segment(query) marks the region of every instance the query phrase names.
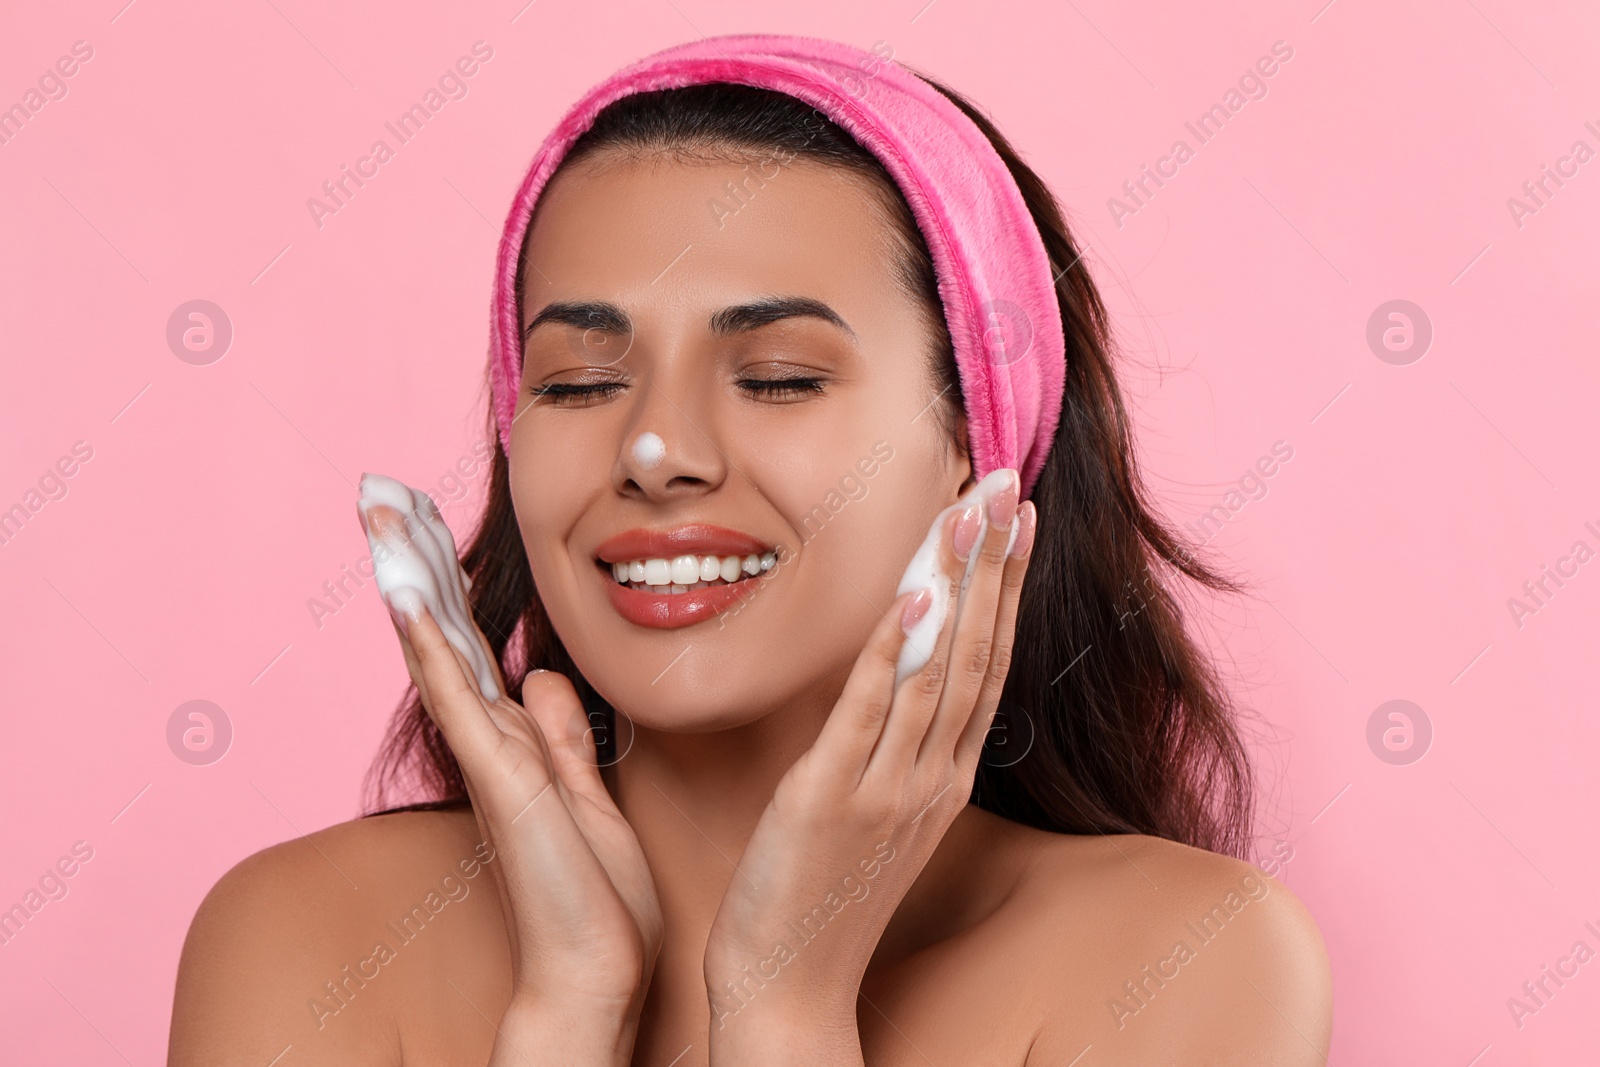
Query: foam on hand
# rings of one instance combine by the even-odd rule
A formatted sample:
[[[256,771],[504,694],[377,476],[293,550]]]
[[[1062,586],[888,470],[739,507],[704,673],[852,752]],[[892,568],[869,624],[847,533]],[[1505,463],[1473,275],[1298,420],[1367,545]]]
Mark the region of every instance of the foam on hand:
[[[932,602],[923,617],[908,630],[898,659],[894,685],[924,667],[933,655],[953,597],[958,608],[960,595],[967,589],[980,557],[979,549],[988,529],[988,503],[990,498],[1007,484],[1008,475],[1005,469],[996,469],[984,477],[954,504],[940,511],[934,520],[926,537],[907,567],[897,590],[896,596],[926,588],[932,591]],[[983,505],[979,530],[958,590],[951,590],[952,583],[941,567],[942,526],[952,512],[960,512],[981,499]],[[1013,519],[1006,551],[1014,545],[1021,524]]]
[[[376,585],[390,611],[409,616],[425,605],[450,644],[467,660],[485,699],[495,701],[500,695],[489,656],[479,636],[465,595],[472,584],[459,562],[454,539],[429,495],[387,476],[365,473],[361,476],[358,506],[373,555]],[[397,510],[404,524],[404,532],[387,528],[381,532],[374,527],[369,509],[382,504]]]

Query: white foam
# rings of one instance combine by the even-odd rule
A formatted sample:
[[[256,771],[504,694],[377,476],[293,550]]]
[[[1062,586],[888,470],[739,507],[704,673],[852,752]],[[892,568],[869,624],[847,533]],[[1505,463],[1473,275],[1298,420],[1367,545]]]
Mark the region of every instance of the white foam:
[[[960,595],[967,589],[980,557],[978,548],[986,534],[988,523],[988,500],[1006,484],[1007,475],[1004,469],[996,469],[976,483],[960,500],[940,512],[935,518],[925,539],[908,565],[897,590],[896,596],[926,588],[932,591],[933,601],[926,613],[907,633],[898,661],[894,683],[897,688],[902,680],[925,666],[935,650],[952,598],[951,582],[940,567],[940,544],[943,524],[951,513],[962,511],[976,501],[983,500],[979,530],[955,599],[958,608]],[[1013,520],[1008,543],[1008,551],[1015,541],[1020,524]]]
[[[488,654],[479,638],[466,597],[472,582],[460,566],[454,539],[428,494],[387,476],[365,473],[361,477],[358,509],[366,522],[378,589],[389,609],[405,614],[425,605],[451,645],[459,651],[472,668],[483,696],[492,702],[500,696]],[[400,513],[405,523],[405,537],[384,538],[372,531],[369,510],[375,505],[387,505]]]
[[[645,469],[653,469],[661,462],[665,455],[665,443],[660,436],[652,432],[646,431],[637,436],[633,445],[633,455],[638,464]]]

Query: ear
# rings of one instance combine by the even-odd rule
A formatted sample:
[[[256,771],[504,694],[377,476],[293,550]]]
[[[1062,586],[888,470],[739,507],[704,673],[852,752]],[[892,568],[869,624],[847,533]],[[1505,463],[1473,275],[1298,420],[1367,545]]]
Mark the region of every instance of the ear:
[[[971,460],[971,450],[968,435],[968,420],[964,411],[959,415],[957,430],[959,450],[953,472],[963,479],[950,498],[952,504],[974,486],[978,481]]]

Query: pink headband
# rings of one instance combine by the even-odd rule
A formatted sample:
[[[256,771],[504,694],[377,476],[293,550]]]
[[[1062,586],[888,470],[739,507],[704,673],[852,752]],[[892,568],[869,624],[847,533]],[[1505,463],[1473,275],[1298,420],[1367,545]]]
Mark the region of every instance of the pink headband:
[[[1059,420],[1065,370],[1064,336],[1052,271],[1042,240],[1011,174],[983,132],[947,98],[917,76],[878,55],[833,41],[786,35],[752,34],[714,37],[661,50],[620,70],[595,87],[568,111],[537,152],[512,205],[499,246],[491,313],[491,372],[497,423],[507,453],[521,379],[521,321],[514,286],[522,242],[539,194],[572,144],[608,104],[630,94],[715,82],[735,83],[775,90],[808,103],[838,124],[883,163],[903,193],[930,248],[964,395],[976,477],[1005,466],[1019,470],[1023,498],[1029,496],[1049,450]]]

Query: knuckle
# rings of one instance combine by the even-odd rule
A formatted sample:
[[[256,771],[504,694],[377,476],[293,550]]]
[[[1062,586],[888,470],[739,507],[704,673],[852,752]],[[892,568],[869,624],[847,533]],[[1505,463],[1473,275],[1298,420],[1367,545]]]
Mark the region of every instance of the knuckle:
[[[985,537],[981,550],[981,562],[989,564],[1004,564],[1008,556],[1007,543],[1009,539],[1009,528],[990,526],[989,531],[990,536]]]
[[[875,732],[880,729],[883,721],[888,715],[891,709],[892,698],[882,698],[874,696],[865,701],[862,707],[858,725],[865,730]]]
[[[942,663],[931,661],[916,675],[915,695],[920,698],[935,698],[942,692],[945,682],[946,670]]]
[[[989,663],[989,677],[997,682],[1001,682],[1007,677],[1013,660],[1014,648],[1010,643],[1001,643],[995,649]]]
[[[992,656],[995,650],[995,643],[993,638],[989,636],[983,636],[975,639],[969,653],[966,666],[969,672],[982,676],[987,674],[991,668]]]

